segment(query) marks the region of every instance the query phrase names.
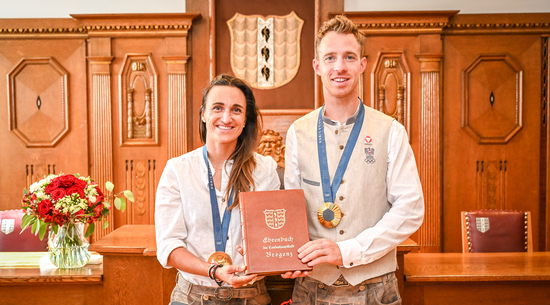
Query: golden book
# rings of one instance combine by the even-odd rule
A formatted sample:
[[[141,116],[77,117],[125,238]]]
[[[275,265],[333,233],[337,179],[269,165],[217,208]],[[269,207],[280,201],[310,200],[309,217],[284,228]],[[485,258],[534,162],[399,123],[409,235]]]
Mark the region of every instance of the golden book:
[[[249,192],[243,192],[239,194],[241,223],[243,239],[244,261],[247,267],[246,274],[271,275],[281,274],[290,271],[307,271],[313,269],[299,260],[297,251],[300,247],[309,241],[309,237],[305,197],[302,189],[294,190],[284,190]]]

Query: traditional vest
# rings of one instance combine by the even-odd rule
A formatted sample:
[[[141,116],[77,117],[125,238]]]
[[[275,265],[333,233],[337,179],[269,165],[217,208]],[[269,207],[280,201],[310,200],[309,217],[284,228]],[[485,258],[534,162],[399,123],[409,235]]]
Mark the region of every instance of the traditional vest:
[[[301,186],[305,194],[307,206],[310,239],[314,240],[324,238],[337,242],[353,239],[363,231],[374,226],[392,206],[387,199],[386,179],[387,175],[388,143],[389,133],[393,118],[365,106],[365,115],[363,125],[339,189],[335,197],[335,201],[339,206],[343,214],[340,224],[334,228],[327,228],[321,225],[317,217],[317,211],[320,205],[324,202],[321,183],[317,146],[317,136],[316,127],[320,108],[301,118],[294,123],[296,133],[299,168],[301,175]],[[371,263],[361,266],[359,261],[351,263],[359,265],[349,268],[339,267],[329,264],[322,264],[315,266],[310,276],[315,279],[330,285],[342,274],[353,286],[365,280],[394,271],[397,265],[395,248],[388,253]],[[327,153],[327,158],[331,182],[354,124],[336,126],[324,123],[324,128]]]

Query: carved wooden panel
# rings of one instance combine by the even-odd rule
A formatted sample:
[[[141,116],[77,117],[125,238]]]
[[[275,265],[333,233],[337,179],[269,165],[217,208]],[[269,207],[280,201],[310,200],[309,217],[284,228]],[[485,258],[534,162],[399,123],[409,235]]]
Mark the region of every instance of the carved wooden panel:
[[[56,168],[55,164],[26,164],[26,186],[27,190],[29,189],[30,185],[42,179],[46,176],[50,174],[55,174],[56,172]]]
[[[28,147],[54,147],[69,130],[68,93],[68,72],[52,57],[35,57],[33,58],[24,58],[8,73],[9,117],[10,130]]]
[[[154,210],[156,191],[157,179],[156,164],[156,160],[137,160],[126,160],[126,189],[130,189],[133,190],[135,201],[132,203],[127,205],[126,218],[126,224],[154,224]]]
[[[123,146],[130,145],[158,145],[158,92],[157,79],[158,75],[152,58],[150,54],[126,54],[122,68],[119,74],[120,88],[120,93],[121,137]]]
[[[371,75],[372,88],[371,95],[371,101],[373,101],[376,109],[394,118],[406,127],[407,132],[409,132],[410,122],[410,81],[411,74],[409,69],[403,51],[399,52],[379,52],[378,56],[375,62],[373,71]]]
[[[507,209],[506,201],[507,177],[508,160],[481,160],[476,162],[476,203],[477,209]]]
[[[520,66],[514,62],[510,56],[505,54],[489,55],[480,54],[463,71],[463,128],[475,141],[481,144],[505,144],[522,128],[523,96],[523,72]]]

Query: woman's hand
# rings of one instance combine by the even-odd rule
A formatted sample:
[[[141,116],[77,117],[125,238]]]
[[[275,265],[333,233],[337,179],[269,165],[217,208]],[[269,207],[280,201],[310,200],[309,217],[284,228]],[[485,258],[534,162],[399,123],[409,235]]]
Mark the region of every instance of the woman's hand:
[[[220,280],[234,287],[234,288],[238,288],[250,282],[255,279],[257,275],[247,275],[239,276],[235,274],[246,270],[246,266],[239,266],[227,265],[217,269],[215,275],[216,279]]]

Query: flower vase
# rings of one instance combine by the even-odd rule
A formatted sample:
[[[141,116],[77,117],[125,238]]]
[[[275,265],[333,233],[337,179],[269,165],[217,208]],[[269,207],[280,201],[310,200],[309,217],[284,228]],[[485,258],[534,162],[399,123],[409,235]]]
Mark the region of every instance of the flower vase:
[[[58,227],[57,234],[51,230],[48,239],[48,250],[50,261],[58,268],[63,269],[80,268],[87,264],[92,254],[88,251],[89,243],[85,237],[84,232],[84,223],[67,223]]]

